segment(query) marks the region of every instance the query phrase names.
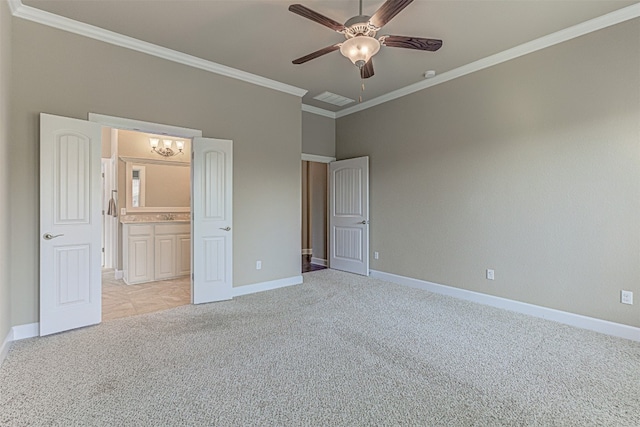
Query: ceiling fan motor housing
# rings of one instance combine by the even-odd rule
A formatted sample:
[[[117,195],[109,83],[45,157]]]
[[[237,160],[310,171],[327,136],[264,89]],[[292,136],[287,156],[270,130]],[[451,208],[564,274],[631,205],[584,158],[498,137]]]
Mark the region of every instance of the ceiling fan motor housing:
[[[371,25],[369,21],[371,17],[366,15],[358,15],[360,16],[355,16],[346,21],[344,25],[345,27],[344,34],[347,39],[362,35],[372,37],[374,37],[379,29]]]

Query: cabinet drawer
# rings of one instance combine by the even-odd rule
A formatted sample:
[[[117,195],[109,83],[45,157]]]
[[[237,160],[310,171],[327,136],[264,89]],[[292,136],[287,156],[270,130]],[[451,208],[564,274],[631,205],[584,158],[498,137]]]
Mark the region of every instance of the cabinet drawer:
[[[155,225],[155,235],[172,234],[190,234],[190,224],[162,224],[160,225]]]
[[[129,236],[147,236],[152,234],[153,232],[153,226],[151,225],[128,225],[128,232]]]

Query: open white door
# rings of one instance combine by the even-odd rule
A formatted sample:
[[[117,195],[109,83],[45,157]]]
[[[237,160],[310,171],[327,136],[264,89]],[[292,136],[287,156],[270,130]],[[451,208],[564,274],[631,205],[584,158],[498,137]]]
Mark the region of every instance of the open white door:
[[[41,114],[40,123],[40,336],[100,323],[101,319],[101,181],[101,125],[80,120]]]
[[[192,300],[194,304],[232,299],[232,235],[232,141],[197,137],[193,141],[192,180],[193,184],[192,197],[192,239],[193,243],[192,270],[193,274],[192,287]]]
[[[367,276],[369,275],[369,188],[368,157],[362,157],[331,162],[329,172],[329,207],[330,211],[329,220],[329,267],[335,269]]]

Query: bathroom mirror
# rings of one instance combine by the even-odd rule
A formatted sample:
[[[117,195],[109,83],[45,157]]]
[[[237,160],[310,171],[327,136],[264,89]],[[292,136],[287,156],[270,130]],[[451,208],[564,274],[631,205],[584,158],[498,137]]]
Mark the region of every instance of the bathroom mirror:
[[[186,162],[171,162],[158,160],[127,158],[120,157],[126,163],[126,210],[131,213],[142,212],[190,212],[190,185],[190,164]]]

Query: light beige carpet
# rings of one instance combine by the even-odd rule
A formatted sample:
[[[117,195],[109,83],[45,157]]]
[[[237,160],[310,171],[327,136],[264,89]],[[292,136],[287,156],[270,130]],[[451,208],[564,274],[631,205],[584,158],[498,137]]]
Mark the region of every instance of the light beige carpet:
[[[422,426],[571,425],[640,426],[640,344],[397,285],[329,270],[304,274],[304,285],[240,297],[228,302],[190,306],[108,322],[101,325],[44,338],[29,339],[15,343],[0,371],[0,425],[19,426],[59,425],[64,426],[177,426],[181,425],[260,426],[405,425]]]

